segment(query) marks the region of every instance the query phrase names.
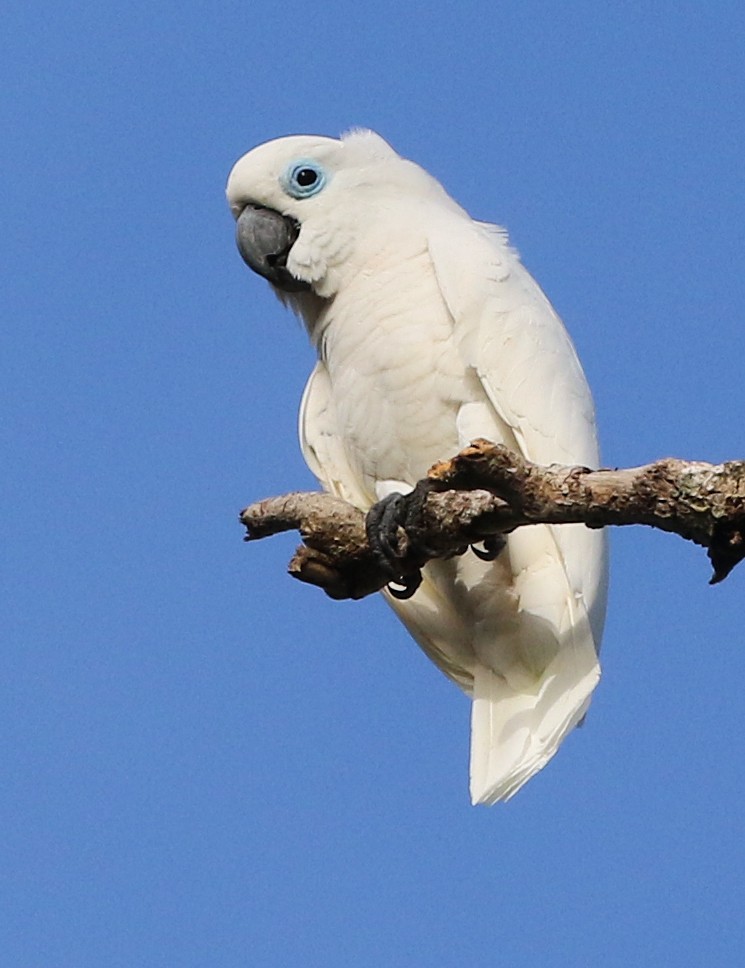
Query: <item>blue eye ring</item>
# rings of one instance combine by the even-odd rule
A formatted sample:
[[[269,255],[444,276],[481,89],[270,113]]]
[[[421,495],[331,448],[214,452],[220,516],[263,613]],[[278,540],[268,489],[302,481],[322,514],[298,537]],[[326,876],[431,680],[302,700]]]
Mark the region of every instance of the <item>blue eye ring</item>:
[[[311,159],[299,159],[290,165],[281,179],[283,189],[294,198],[301,199],[310,197],[318,193],[325,186],[327,179],[324,169],[316,162]]]

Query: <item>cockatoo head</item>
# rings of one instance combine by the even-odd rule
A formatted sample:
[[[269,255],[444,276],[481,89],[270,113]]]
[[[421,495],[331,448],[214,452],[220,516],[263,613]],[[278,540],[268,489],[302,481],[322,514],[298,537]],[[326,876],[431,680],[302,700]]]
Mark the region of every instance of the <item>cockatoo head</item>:
[[[409,225],[417,201],[445,200],[454,206],[438,182],[413,163],[401,158],[380,136],[369,130],[355,130],[339,139],[316,136],[291,136],[270,141],[253,149],[236,163],[228,179],[227,197],[237,224],[237,245],[245,262],[283,293],[298,293],[308,289],[323,297],[331,297],[350,276],[388,243],[395,242],[405,222]]]

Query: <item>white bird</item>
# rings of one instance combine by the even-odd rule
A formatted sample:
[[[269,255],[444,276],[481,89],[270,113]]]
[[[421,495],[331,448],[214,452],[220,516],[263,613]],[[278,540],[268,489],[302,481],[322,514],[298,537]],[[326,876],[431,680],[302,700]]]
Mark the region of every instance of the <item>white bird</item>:
[[[227,192],[243,257],[303,320],[319,358],[302,398],[300,440],[306,462],[325,488],[365,511],[394,492],[407,493],[436,460],[450,457],[478,436],[504,444],[535,462],[599,466],[593,402],[574,348],[559,318],[498,227],[473,220],[422,167],[402,158],[374,131],[355,130],[341,137],[293,136],[266,142],[239,159],[229,176]],[[580,525],[536,526],[516,529],[495,561],[486,562],[472,554],[425,565],[422,585],[407,602],[385,597],[421,647],[440,669],[472,697],[470,788],[474,804],[508,799],[553,756],[566,734],[583,719],[600,674],[598,655],[606,596],[606,552],[603,534]]]

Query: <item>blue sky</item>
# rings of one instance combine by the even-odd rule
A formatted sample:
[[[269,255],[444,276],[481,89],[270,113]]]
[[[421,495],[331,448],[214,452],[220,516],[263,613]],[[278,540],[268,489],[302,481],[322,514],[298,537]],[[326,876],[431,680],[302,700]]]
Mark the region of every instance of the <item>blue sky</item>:
[[[419,653],[380,600],[337,604],[285,577],[292,537],[244,546],[236,512],[252,499],[313,485],[296,443],[296,411],[312,357],[300,328],[238,257],[222,189],[232,162],[256,143],[290,132],[336,134],[353,125],[370,126],[435,174],[474,215],[504,224],[575,339],[595,394],[607,463],[628,466],[666,455],[718,460],[745,455],[743,339],[745,8],[739,3],[464,3],[457,5],[257,3],[31,3],[6,12],[0,45],[2,198],[2,374],[4,665],[0,694],[0,963],[9,968],[117,968],[121,966],[559,966],[732,965],[743,952],[745,891],[745,638],[741,621],[745,571],[712,589],[704,553],[673,537],[632,529],[616,532],[604,675],[585,728],[569,738],[553,763],[506,806],[473,810],[467,799],[468,702]]]

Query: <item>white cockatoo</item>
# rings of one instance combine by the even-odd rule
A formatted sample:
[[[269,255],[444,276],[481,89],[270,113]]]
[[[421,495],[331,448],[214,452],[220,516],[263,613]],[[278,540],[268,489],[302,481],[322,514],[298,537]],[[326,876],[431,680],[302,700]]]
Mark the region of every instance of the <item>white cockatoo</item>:
[[[504,444],[535,462],[599,466],[593,402],[571,341],[547,298],[520,262],[501,228],[473,220],[426,171],[400,156],[374,131],[354,130],[338,139],[316,136],[288,136],[257,146],[235,164],[226,187],[242,256],[302,319],[319,357],[305,390],[300,411],[300,441],[307,463],[325,489],[366,511],[390,494],[409,492],[435,461],[452,456],[478,436]],[[474,804],[508,799],[553,756],[564,737],[583,719],[599,677],[598,651],[605,609],[606,557],[603,533],[580,525],[536,526],[517,529],[493,562],[471,553],[425,565],[421,587],[406,601],[385,597],[426,654],[472,698],[470,789]]]

